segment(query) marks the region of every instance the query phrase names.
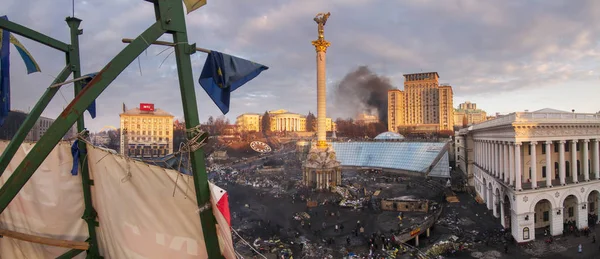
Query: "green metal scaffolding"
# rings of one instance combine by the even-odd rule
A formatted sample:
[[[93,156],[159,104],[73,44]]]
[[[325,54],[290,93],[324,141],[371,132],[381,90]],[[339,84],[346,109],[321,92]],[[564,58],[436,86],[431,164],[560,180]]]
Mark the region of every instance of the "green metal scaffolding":
[[[65,53],[66,57],[66,65],[35,105],[5,150],[0,158],[0,176],[4,172],[13,157],[40,116],[59,89],[61,84],[73,73],[74,98],[53,123],[0,189],[0,214],[2,213],[70,128],[76,123],[78,132],[84,132],[85,127],[83,113],[87,108],[127,66],[163,34],[172,34],[175,51],[179,82],[186,128],[192,129],[200,124],[190,57],[196,50],[195,44],[189,45],[182,0],[145,0],[154,4],[156,21],[119,53],[82,89],[81,69],[79,46],[79,37],[83,32],[79,27],[81,20],[74,17],[65,18],[70,30],[70,45],[15,23],[5,20],[0,20],[0,28],[30,39]],[[208,258],[223,258],[220,249],[216,229],[216,223],[210,203],[210,194],[203,149],[190,152],[191,164],[198,208],[207,208],[199,211]],[[85,156],[80,156],[82,183],[85,206],[85,210],[82,217],[88,225],[89,238],[85,241],[89,246],[86,258],[101,258],[96,235],[97,215],[92,202],[91,187],[94,183],[90,176]],[[57,258],[71,258],[81,253],[83,249],[73,249]],[[86,144],[80,141],[79,148],[85,153]],[[188,136],[189,140],[195,136]]]

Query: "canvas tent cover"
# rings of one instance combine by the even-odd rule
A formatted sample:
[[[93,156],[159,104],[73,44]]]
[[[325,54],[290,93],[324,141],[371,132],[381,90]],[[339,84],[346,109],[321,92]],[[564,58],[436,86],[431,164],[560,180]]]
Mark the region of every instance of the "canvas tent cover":
[[[88,145],[87,159],[89,164],[91,177],[94,181],[92,188],[92,199],[98,214],[99,225],[97,232],[100,252],[106,258],[131,258],[136,259],[149,258],[207,258],[200,220],[191,176],[183,175],[173,170],[165,169],[125,158]],[[80,174],[74,176],[70,173],[73,161],[69,142],[57,145],[26,185],[0,216],[0,228],[32,235],[69,240],[84,241],[88,238],[87,225],[81,218],[85,209]],[[0,258],[55,258],[69,250],[65,248],[46,246],[5,237],[0,239]],[[223,189],[211,184],[212,203],[214,214],[217,220],[217,229],[221,250],[226,258],[235,258],[230,228],[227,194]],[[0,179],[0,185],[4,184],[12,172],[34,145],[26,142],[21,147]],[[7,142],[0,142],[0,152],[6,148]],[[84,252],[76,258],[85,258]]]

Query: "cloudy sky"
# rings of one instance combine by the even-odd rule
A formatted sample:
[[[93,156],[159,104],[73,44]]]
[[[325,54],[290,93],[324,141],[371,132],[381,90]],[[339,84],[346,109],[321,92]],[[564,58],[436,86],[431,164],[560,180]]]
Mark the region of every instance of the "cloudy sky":
[[[469,99],[489,113],[534,110],[547,107],[582,112],[597,112],[600,108],[598,104],[600,73],[599,66],[600,0],[506,0],[488,1],[466,0],[268,0],[249,1],[229,0],[209,0],[207,5],[186,16],[189,38],[199,46],[224,52],[267,65],[271,68],[232,94],[231,109],[226,116],[233,122],[240,113],[280,109],[301,113],[316,112],[316,94],[315,51],[309,42],[317,37],[316,25],[313,19],[316,13],[331,11],[331,16],[326,25],[326,38],[333,43],[327,53],[328,85],[330,89],[346,74],[361,65],[367,65],[376,73],[389,77],[394,85],[402,89],[404,73],[438,71],[442,82],[454,86],[454,105]],[[128,67],[97,100],[98,117],[91,121],[86,114],[89,129],[98,130],[106,125],[118,126],[122,101],[130,108],[148,101],[178,117],[183,117],[174,57],[166,47],[155,46],[150,48]],[[121,38],[133,38],[154,22],[153,5],[141,0],[75,0],[75,16],[83,19],[81,36],[83,73],[97,72],[124,47]],[[16,51],[12,48],[12,109],[28,111],[65,64],[63,54],[26,39],[19,37],[40,64],[43,73],[27,75]],[[71,0],[3,0],[1,14],[8,15],[9,19],[66,42],[70,36],[64,18],[72,14]],[[73,85],[66,85],[54,99],[43,115],[55,118],[73,97]],[[197,89],[199,109],[202,121],[221,114],[199,85]],[[200,52],[192,57],[195,81],[200,74],[206,55]],[[171,40],[169,35],[162,40]],[[335,117],[341,114],[328,114]]]

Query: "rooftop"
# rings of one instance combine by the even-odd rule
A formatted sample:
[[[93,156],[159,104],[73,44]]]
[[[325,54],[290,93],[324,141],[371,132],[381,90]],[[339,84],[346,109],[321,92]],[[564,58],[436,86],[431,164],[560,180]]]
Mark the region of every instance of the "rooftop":
[[[125,112],[120,114],[121,115],[148,115],[161,116],[165,116],[174,117],[174,116],[167,112],[161,109],[156,109],[153,111],[143,111],[138,108],[132,108],[134,109],[130,109]]]
[[[514,123],[584,123],[596,123],[600,124],[600,114],[592,113],[579,113],[569,112],[548,108],[546,108],[531,112],[516,112],[505,115],[499,116],[494,119],[473,125],[469,130],[475,130],[506,125],[511,125]]]

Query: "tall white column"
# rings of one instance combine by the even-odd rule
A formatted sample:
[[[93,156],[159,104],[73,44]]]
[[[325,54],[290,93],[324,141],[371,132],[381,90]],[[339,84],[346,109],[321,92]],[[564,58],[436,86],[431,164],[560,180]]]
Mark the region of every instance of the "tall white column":
[[[559,143],[559,175],[560,183],[561,185],[565,185],[566,164],[565,163],[565,141],[563,140],[561,140],[557,143]]]
[[[599,141],[598,139],[594,139],[593,142],[593,160],[592,158],[593,164],[595,179],[600,179],[600,154]]]
[[[491,170],[491,143],[488,141],[486,144],[486,151],[487,149],[486,155],[487,153],[486,162],[486,168],[488,171],[489,174]]]
[[[589,150],[588,152],[589,144],[589,139],[584,139],[583,142],[583,157],[582,162],[584,178],[585,181],[589,181],[589,163],[588,165],[589,157]]]
[[[571,167],[572,179],[574,183],[578,183],[577,161],[577,148],[576,150],[577,142],[579,140],[572,140],[571,143]]]
[[[500,176],[499,178],[504,181],[505,177],[504,160],[504,144],[505,143],[501,142],[499,144],[499,176]]]
[[[496,161],[495,156],[495,142],[492,141],[491,144],[491,174],[492,176],[496,176],[496,170],[495,165]]]
[[[533,141],[531,142],[530,143],[530,149],[531,157],[530,155],[531,163],[530,161],[531,167],[531,177],[532,189],[536,189],[537,187],[537,165],[536,146],[537,142]]]
[[[496,167],[497,177],[500,179],[502,179],[501,166],[501,154],[502,152],[501,147],[501,143],[497,141],[495,150],[496,156]]]
[[[521,155],[521,144],[522,143],[519,142],[515,143],[515,180],[516,178],[515,189],[518,191],[522,190],[521,185],[522,179],[522,175],[521,170],[522,172]]]
[[[510,174],[509,184],[510,186],[514,186],[515,182],[515,164],[514,147],[513,143],[509,143],[509,149],[508,147],[509,154],[508,159],[509,157],[509,176]]]
[[[546,148],[546,152],[545,156],[546,164],[546,186],[551,188],[552,184],[552,178],[554,174],[554,169],[552,161],[552,151],[551,147],[552,141],[547,141],[545,142]]]
[[[509,183],[510,177],[509,155],[509,144],[507,143],[503,143],[503,149],[504,171],[504,181],[505,183]]]
[[[484,141],[482,144],[483,146],[483,162],[482,160],[483,164],[483,168],[486,170],[488,169],[487,166],[488,151],[487,148],[487,142]]]
[[[498,162],[499,162],[498,155],[498,144],[499,143],[495,142],[493,144],[493,152],[494,170],[494,175],[497,177],[499,177],[499,173]]]

